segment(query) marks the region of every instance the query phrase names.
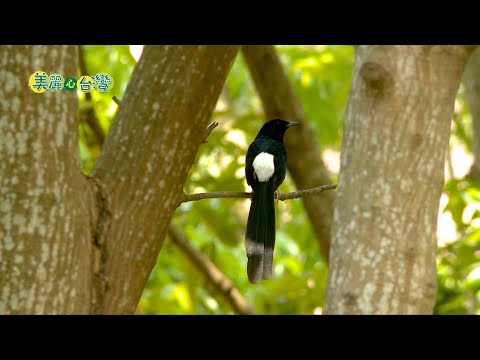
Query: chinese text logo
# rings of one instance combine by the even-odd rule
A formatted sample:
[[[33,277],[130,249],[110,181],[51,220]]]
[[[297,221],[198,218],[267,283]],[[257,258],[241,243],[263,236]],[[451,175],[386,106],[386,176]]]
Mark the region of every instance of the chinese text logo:
[[[64,79],[60,74],[53,74],[49,76],[45,71],[37,71],[29,76],[29,88],[36,93],[43,93],[48,90],[54,92],[58,92],[64,89],[71,92],[77,89],[85,93],[88,93],[95,90],[101,93],[105,93],[113,88],[113,79],[109,74],[99,73],[92,77],[87,75],[81,76],[79,80],[73,77],[71,77]]]

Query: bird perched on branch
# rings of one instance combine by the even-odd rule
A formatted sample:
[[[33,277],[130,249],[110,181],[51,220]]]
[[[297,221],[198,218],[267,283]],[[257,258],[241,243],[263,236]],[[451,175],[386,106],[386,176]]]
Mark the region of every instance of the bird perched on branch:
[[[245,169],[247,182],[252,188],[252,199],[247,224],[245,244],[248,261],[247,270],[248,278],[251,283],[257,283],[262,279],[269,279],[272,275],[273,254],[275,243],[275,220],[274,197],[277,189],[286,177],[287,155],[283,140],[286,130],[290,127],[298,124],[298,122],[290,122],[278,119],[274,119],[264,124],[255,139],[250,145],[247,152]]]

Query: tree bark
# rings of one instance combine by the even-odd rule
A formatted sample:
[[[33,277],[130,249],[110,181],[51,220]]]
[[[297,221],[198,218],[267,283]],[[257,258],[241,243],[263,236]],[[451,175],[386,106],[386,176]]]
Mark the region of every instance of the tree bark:
[[[454,101],[465,65],[472,47],[468,46],[359,46],[356,50],[353,81],[348,106],[342,148],[341,165],[333,223],[329,273],[325,307],[325,314],[432,314],[436,291],[436,226],[439,200],[444,180],[445,150],[448,144]]]
[[[77,52],[75,46],[0,46],[0,77],[2,81],[0,88],[0,298],[0,313],[17,314],[89,313],[91,296],[90,256],[92,248],[90,218],[94,200],[86,179],[81,173],[78,152],[77,98],[75,92],[62,91],[55,93],[47,91],[41,94],[34,93],[28,86],[28,79],[33,72],[41,70],[51,74],[60,74],[65,78],[77,75]]]
[[[317,186],[331,183],[330,177],[321,157],[321,151],[314,132],[306,120],[300,103],[294,93],[274,46],[268,45],[254,45],[252,46],[243,46],[242,51],[261,99],[265,114],[268,119],[279,118],[298,121],[302,124],[294,131],[290,132],[285,136],[284,141],[288,154],[288,169],[298,189],[309,189]],[[302,200],[313,228],[323,256],[328,261],[331,226],[335,195],[331,192],[324,192],[314,197],[304,197]]]
[[[238,50],[238,46],[147,46],[130,80],[116,118],[105,141],[101,154],[91,174],[95,181],[100,199],[109,199],[100,203],[100,222],[98,234],[97,275],[98,283],[95,313],[133,313],[164,241],[171,218],[183,194],[182,187],[199,148],[205,137],[205,132],[229,69]]]
[[[480,48],[478,45],[470,57],[464,72],[463,81],[465,91],[466,101],[472,117],[472,126],[473,130],[472,141],[472,152],[474,157],[474,161],[468,175],[477,180],[480,180]]]
[[[65,313],[133,313],[165,238],[171,217],[183,195],[182,187],[195,157],[224,81],[238,48],[234,46],[182,46],[146,47],[129,83],[120,109],[106,139],[101,156],[89,177],[82,175],[78,155],[77,94],[66,92],[35,94],[28,87],[28,77],[37,70],[77,77],[77,52],[75,46],[1,46],[0,51],[0,77],[4,80],[0,89],[0,188],[2,201],[0,207],[0,313],[44,314]]]

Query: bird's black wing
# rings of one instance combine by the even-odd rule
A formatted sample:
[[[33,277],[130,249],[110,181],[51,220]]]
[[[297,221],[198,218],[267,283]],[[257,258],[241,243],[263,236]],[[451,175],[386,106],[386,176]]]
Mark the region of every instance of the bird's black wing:
[[[287,167],[287,156],[285,148],[283,144],[276,141],[271,150],[274,155],[274,168],[275,168],[273,177],[272,182],[274,191],[276,191],[283,182],[285,180]]]
[[[254,173],[253,162],[255,158],[258,154],[262,152],[262,147],[261,149],[262,142],[257,140],[253,141],[255,142],[252,142],[248,149],[246,157],[245,171],[246,175],[247,184],[251,186],[253,190],[254,188],[255,190],[255,185],[256,181],[253,174]]]

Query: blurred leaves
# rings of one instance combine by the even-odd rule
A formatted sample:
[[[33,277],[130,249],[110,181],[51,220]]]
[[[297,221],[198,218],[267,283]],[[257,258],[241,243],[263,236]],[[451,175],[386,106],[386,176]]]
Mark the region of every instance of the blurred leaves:
[[[472,180],[467,175],[459,179],[453,178],[446,182],[443,193],[448,197],[448,202],[443,212],[449,212],[456,228],[456,240],[439,247],[437,259],[437,273],[438,285],[436,306],[434,310],[435,314],[480,314],[480,182]],[[461,146],[465,148],[471,153],[472,132],[472,119],[466,108],[463,86],[461,86],[456,101],[452,127],[451,147],[456,146]]]
[[[121,99],[136,62],[132,56],[128,45],[110,45],[106,46],[92,45],[81,45],[82,50],[80,56],[83,56],[83,60],[88,74],[83,74],[79,69],[79,75],[88,75],[93,76],[99,73],[108,73],[112,78],[114,82],[113,88],[107,92],[103,93],[96,91],[91,92],[91,98],[88,100],[85,95],[79,89],[77,92],[79,97],[80,127],[79,131],[80,155],[83,173],[89,173],[100,153],[101,144],[99,144],[91,127],[84,125],[88,121],[84,118],[90,116],[92,111],[99,120],[100,127],[107,133],[117,109],[117,106],[112,99],[114,95]]]
[[[350,83],[353,65],[354,51],[353,46],[335,45],[320,45],[302,46],[295,45],[291,46],[278,46],[277,48],[293,85],[295,93],[299,98],[303,107],[306,117],[313,125],[317,133],[322,148],[333,146],[338,148],[340,144],[344,114]]]

